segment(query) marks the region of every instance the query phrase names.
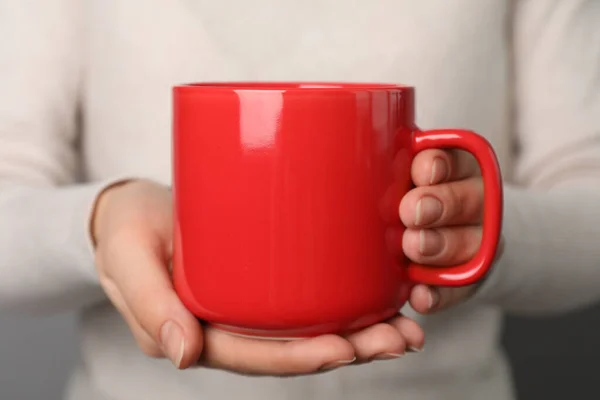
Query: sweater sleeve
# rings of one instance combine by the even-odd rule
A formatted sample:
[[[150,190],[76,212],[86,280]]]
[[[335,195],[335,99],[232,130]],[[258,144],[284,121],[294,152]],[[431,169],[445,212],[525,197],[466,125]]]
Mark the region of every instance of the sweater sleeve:
[[[0,310],[11,311],[25,309],[35,311],[58,309],[66,307],[81,307],[103,298],[94,270],[93,254],[89,237],[88,220],[97,195],[108,183],[77,184],[78,169],[77,134],[77,107],[81,73],[80,63],[81,47],[79,0],[19,1],[0,0],[0,160]]]
[[[506,187],[504,228],[505,251],[476,296],[480,300],[501,306],[509,312],[531,314],[556,313],[586,306],[600,299],[600,167],[600,2],[596,0],[515,0],[513,49],[515,70],[516,128],[519,149],[515,173],[515,183]]]

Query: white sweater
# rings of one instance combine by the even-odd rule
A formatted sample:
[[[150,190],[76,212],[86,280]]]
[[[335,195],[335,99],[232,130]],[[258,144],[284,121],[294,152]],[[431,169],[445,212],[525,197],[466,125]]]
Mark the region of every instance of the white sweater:
[[[88,400],[308,399],[505,400],[513,398],[510,375],[498,342],[503,311],[538,314],[574,309],[600,299],[600,2],[596,0],[286,0],[227,1],[223,0],[0,0],[0,308],[16,311],[51,312],[69,307],[81,310],[83,361],[71,381],[69,398]],[[124,323],[102,294],[97,280],[87,231],[91,205],[102,186],[125,175],[144,177],[170,183],[170,87],[179,82],[215,80],[289,80],[394,81],[417,86],[417,120],[421,128],[452,127],[473,129],[486,136],[496,148],[506,181],[504,230],[506,251],[481,291],[469,303],[431,317],[416,317],[426,330],[426,351],[396,360],[352,367],[317,376],[285,379],[243,377],[221,371],[202,369],[176,371],[167,360],[149,360],[138,350]]]

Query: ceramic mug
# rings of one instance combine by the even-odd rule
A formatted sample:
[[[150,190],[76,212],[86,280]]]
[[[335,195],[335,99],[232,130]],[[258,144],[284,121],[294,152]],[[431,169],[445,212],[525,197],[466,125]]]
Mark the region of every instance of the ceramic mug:
[[[414,87],[388,84],[273,82],[269,83],[190,83],[173,88],[173,151],[174,239],[173,282],[182,302],[200,319],[235,334],[272,338],[297,338],[329,333],[348,333],[394,316],[407,300],[414,283],[450,286],[472,285],[484,277],[493,262],[500,235],[502,215],[502,180],[495,155],[487,140],[472,132],[458,129],[420,131],[415,124]],[[479,162],[484,183],[483,238],[476,257],[464,264],[443,268],[412,264],[402,253],[401,240],[404,229],[398,215],[399,200],[412,188],[410,168],[415,153],[432,148],[458,148],[472,153]]]

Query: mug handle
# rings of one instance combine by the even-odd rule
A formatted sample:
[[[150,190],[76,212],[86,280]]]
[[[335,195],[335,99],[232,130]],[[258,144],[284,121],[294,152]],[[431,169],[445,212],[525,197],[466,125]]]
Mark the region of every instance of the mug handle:
[[[481,136],[471,131],[456,129],[437,129],[439,130],[414,131],[412,141],[415,154],[427,149],[455,148],[469,152],[476,158],[481,170],[484,188],[483,233],[480,247],[474,258],[464,264],[448,267],[430,267],[413,263],[408,265],[408,277],[412,282],[438,286],[467,286],[476,283],[485,277],[493,263],[501,235],[501,231],[503,207],[503,194],[501,173],[496,156],[489,142]]]

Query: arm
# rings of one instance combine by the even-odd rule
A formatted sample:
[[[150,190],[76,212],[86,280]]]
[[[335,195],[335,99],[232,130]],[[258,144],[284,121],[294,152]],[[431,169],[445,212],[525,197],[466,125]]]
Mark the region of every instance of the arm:
[[[11,310],[25,308],[35,310],[67,306],[80,307],[104,297],[97,283],[88,231],[88,221],[96,196],[103,188],[104,184],[74,185],[77,173],[77,102],[80,83],[79,2],[70,0],[48,2],[0,1],[0,187],[0,309]]]
[[[516,0],[515,4],[514,25],[514,57],[516,88],[516,131],[518,136],[519,154],[516,169],[516,185],[506,187],[504,233],[506,243],[503,255],[476,297],[500,305],[508,311],[519,313],[538,314],[565,311],[587,305],[600,299],[600,148],[600,22],[600,2],[593,0]]]

